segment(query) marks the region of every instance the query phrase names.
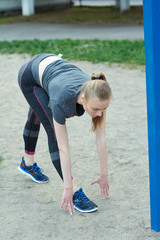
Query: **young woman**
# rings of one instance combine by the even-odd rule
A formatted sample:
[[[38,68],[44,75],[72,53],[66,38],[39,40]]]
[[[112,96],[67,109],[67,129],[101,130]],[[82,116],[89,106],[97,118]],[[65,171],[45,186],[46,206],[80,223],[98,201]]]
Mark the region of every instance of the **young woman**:
[[[92,117],[92,127],[96,134],[96,142],[100,163],[101,174],[92,184],[99,183],[102,198],[107,198],[109,187],[108,180],[107,157],[105,134],[105,130],[106,110],[110,102],[111,96],[111,89],[105,77],[102,73],[93,74],[92,77],[89,76],[76,66],[64,60],[58,55],[44,53],[35,56],[28,62],[23,65],[19,71],[18,80],[20,88],[29,105],[30,105],[27,122],[26,123],[23,134],[25,147],[25,153],[21,163],[18,168],[20,172],[30,177],[36,182],[41,183],[45,183],[49,181],[49,179],[46,175],[42,174],[42,171],[34,161],[34,155],[41,122],[47,134],[49,150],[53,164],[64,183],[64,189],[62,199],[61,206],[66,212],[67,206],[71,215],[74,210],[74,208],[81,212],[92,212],[97,210],[98,206],[87,198],[82,188],[79,189],[74,182],[71,172],[71,160],[68,143],[68,139],[66,125],[66,119],[75,116],[81,116],[85,111]]]

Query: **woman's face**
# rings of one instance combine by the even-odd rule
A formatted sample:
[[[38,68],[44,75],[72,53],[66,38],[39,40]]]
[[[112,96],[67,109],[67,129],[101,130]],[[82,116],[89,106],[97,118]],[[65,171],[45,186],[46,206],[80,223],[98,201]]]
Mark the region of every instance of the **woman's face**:
[[[111,99],[107,100],[99,100],[99,99],[95,97],[88,100],[85,100],[85,98],[83,98],[83,107],[86,112],[93,118],[97,117],[98,116],[102,116],[103,111],[109,106],[110,100]]]

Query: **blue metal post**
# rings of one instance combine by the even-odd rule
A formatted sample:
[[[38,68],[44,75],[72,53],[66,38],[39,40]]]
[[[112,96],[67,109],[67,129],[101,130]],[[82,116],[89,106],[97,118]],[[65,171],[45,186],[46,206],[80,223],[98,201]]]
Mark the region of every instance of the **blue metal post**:
[[[150,196],[151,218],[151,229],[160,232],[160,0],[143,0],[143,9],[144,27],[145,49],[146,73],[147,102],[148,122],[148,132],[149,154],[149,164],[150,186]]]

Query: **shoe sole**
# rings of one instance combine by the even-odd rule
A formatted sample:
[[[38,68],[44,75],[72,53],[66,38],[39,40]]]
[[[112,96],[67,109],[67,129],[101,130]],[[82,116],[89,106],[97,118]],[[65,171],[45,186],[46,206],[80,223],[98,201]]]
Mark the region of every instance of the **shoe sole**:
[[[92,208],[94,209],[84,210],[79,208],[75,205],[73,203],[74,208],[78,211],[80,212],[87,213],[94,212],[98,210],[98,207]]]
[[[39,181],[37,180],[31,175],[25,171],[19,166],[18,165],[18,170],[23,174],[31,178],[34,182],[44,184],[42,183],[46,183],[49,182],[49,178],[47,181]]]

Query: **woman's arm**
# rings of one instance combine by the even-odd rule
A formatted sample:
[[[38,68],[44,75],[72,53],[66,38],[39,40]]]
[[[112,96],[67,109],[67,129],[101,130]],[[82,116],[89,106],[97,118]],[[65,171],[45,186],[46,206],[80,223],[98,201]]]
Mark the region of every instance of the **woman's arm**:
[[[106,109],[103,113],[103,121],[101,127],[98,127],[96,130],[96,141],[97,149],[99,157],[100,163],[101,174],[100,175],[92,184],[97,183],[100,185],[101,190],[101,194],[102,198],[107,198],[108,194],[109,187],[108,180],[108,174],[107,157],[107,150],[105,134],[105,130],[106,114]]]
[[[106,114],[106,109],[103,113],[103,121],[101,127],[98,127],[96,130],[96,141],[97,149],[99,157],[100,162],[101,174],[102,175],[106,175],[108,174],[107,157],[107,150],[106,141],[105,130]]]
[[[62,169],[64,184],[64,190],[61,205],[62,208],[64,205],[64,211],[66,211],[67,207],[68,206],[70,213],[72,213],[74,209],[73,206],[73,188],[72,184],[71,167],[71,159],[69,149],[68,136],[67,132],[66,125],[62,125],[53,120],[56,134],[57,140],[60,156],[61,165]]]

